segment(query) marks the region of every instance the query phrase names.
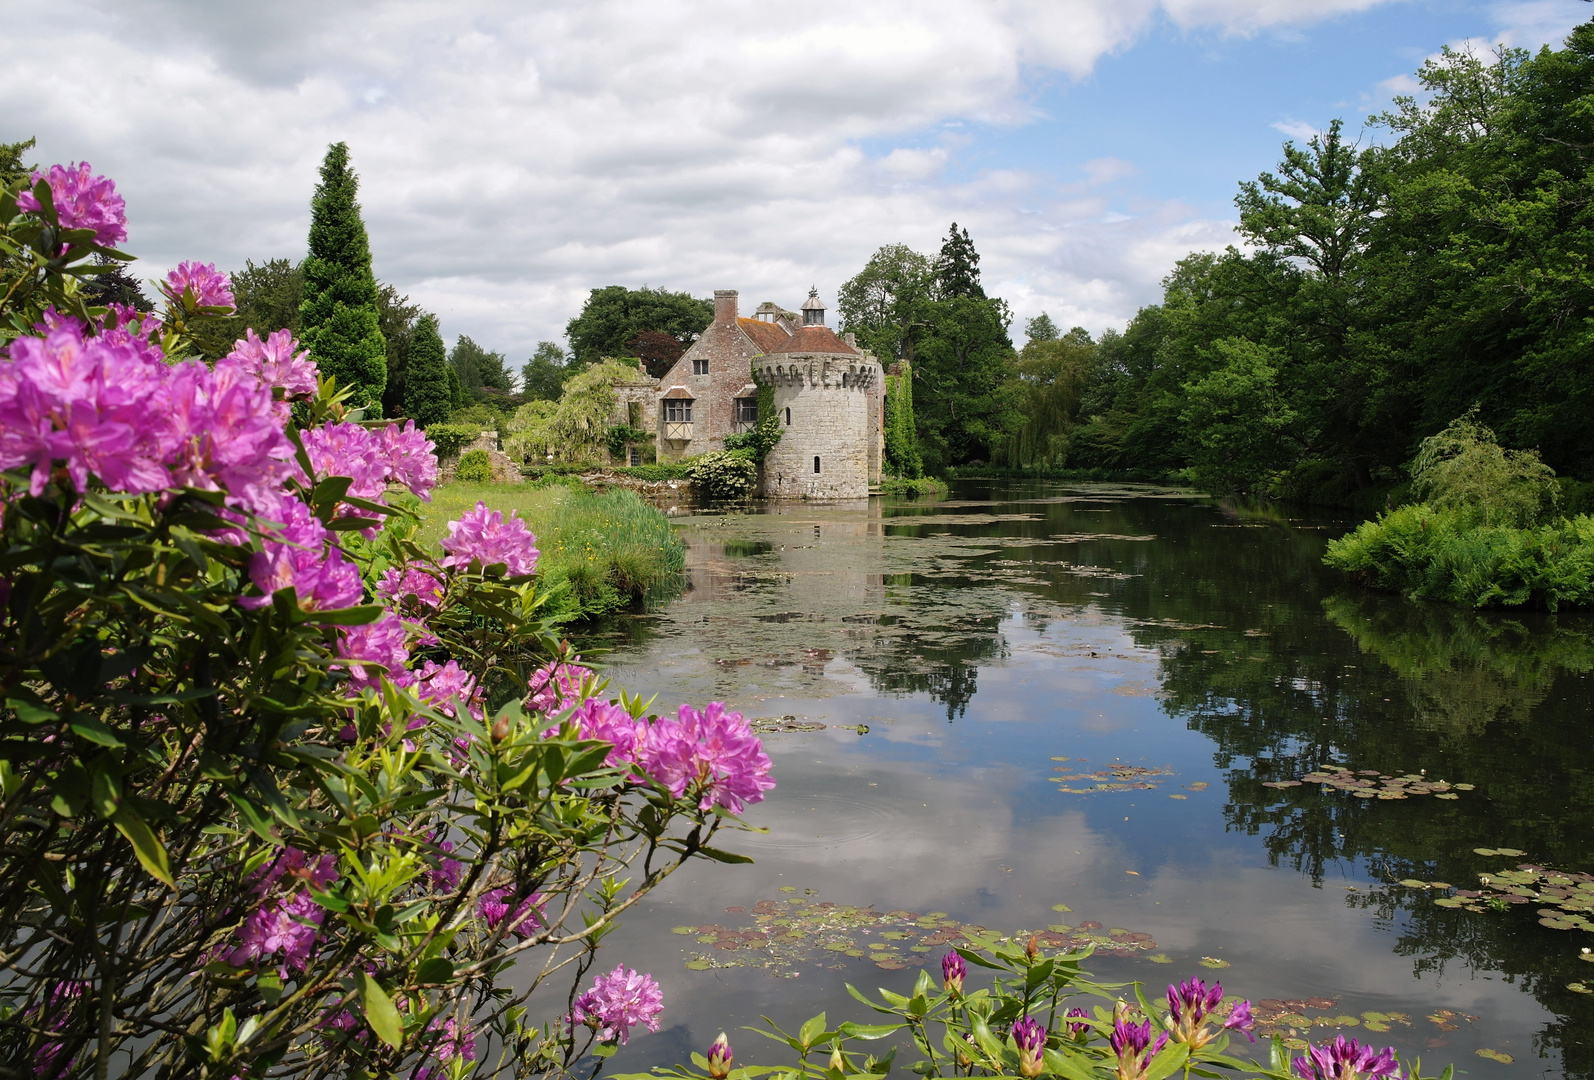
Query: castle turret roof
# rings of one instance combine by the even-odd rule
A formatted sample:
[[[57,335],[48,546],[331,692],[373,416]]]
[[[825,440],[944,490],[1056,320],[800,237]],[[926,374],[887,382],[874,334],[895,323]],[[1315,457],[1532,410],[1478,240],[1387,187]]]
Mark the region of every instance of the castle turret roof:
[[[827,327],[820,325],[809,325],[797,328],[792,335],[775,348],[768,350],[772,354],[814,354],[859,355],[859,351],[850,346]]]

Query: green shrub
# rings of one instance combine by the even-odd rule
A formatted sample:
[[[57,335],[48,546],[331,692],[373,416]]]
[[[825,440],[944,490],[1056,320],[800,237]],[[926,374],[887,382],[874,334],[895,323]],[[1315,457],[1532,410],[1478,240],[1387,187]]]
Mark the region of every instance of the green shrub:
[[[749,450],[710,451],[687,464],[687,475],[700,495],[712,501],[733,501],[746,498],[752,494],[757,484],[757,467]]]
[[[425,429],[426,436],[433,442],[435,454],[441,459],[457,456],[462,449],[480,435],[482,428],[476,425],[450,424],[433,424]]]
[[[486,450],[476,449],[467,452],[461,457],[456,470],[455,479],[461,482],[472,483],[487,483],[493,480],[491,458]]]
[[[945,496],[950,490],[945,481],[932,477],[909,478],[897,476],[883,476],[878,487],[883,495],[908,495],[916,497],[923,495]]]
[[[1324,562],[1374,587],[1396,591],[1413,598],[1438,600],[1475,607],[1535,606],[1550,610],[1594,605],[1594,518],[1584,515],[1530,528],[1477,524],[1475,515],[1464,509],[1438,509],[1425,503],[1400,507],[1329,543]]]
[[[1477,406],[1438,433],[1424,440],[1410,467],[1415,497],[1439,510],[1452,510],[1481,525],[1530,526],[1547,519],[1556,509],[1562,491],[1553,470],[1539,459],[1537,451],[1503,449],[1490,429],[1476,420]]]
[[[617,474],[653,482],[690,479],[688,466],[678,464],[653,464],[619,468],[611,470]]]

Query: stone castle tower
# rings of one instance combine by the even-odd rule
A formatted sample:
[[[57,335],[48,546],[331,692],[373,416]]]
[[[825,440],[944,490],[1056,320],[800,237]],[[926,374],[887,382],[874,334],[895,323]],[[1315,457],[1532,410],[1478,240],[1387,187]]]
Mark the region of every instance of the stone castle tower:
[[[813,289],[802,307],[803,323],[785,339],[752,361],[756,383],[771,388],[783,436],[763,462],[763,492],[767,498],[863,499],[880,473],[883,432],[882,418],[883,380],[878,361],[825,327],[825,308]]]

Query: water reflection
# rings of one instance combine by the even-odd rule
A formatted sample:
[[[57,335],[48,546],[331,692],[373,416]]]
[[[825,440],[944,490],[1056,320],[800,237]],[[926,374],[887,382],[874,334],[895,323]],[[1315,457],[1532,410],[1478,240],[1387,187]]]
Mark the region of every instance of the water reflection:
[[[1152,979],[1227,963],[1224,981],[1260,999],[1332,1001],[1341,1020],[1373,1011],[1410,1017],[1382,1038],[1485,1076],[1553,1067],[1594,1076],[1594,1000],[1566,988],[1594,969],[1576,956],[1589,935],[1539,927],[1529,906],[1485,914],[1446,909],[1400,879],[1469,884],[1499,863],[1472,850],[1508,845],[1551,867],[1594,869],[1594,741],[1588,738],[1594,629],[1587,617],[1502,618],[1354,592],[1319,563],[1324,541],[1348,523],[1202,499],[1167,489],[961,485],[955,500],[851,507],[791,506],[774,513],[686,518],[690,590],[667,610],[639,621],[613,658],[617,682],[679,701],[721,698],[752,715],[792,715],[830,725],[821,731],[770,736],[781,787],[751,818],[771,831],[743,843],[758,865],[683,873],[622,936],[624,947],[670,971],[688,998],[680,1040],[770,1015],[844,1008],[843,980],[904,978],[912,973],[820,946],[779,980],[751,967],[702,965],[704,955],[740,956],[758,902],[814,894],[844,908],[946,913],[949,920],[1007,930],[1088,923],[1151,937],[1164,968],[1145,949],[1092,962],[1101,975]],[[1321,785],[1265,787],[1331,764],[1475,784],[1458,799],[1367,800]],[[1083,794],[1052,769],[1110,773],[1113,763],[1154,770],[1160,786]],[[668,931],[688,924],[736,931],[735,948]],[[1517,1056],[1511,1068],[1472,1054],[1485,1047]],[[633,1064],[662,1060],[667,1048],[638,1046]],[[904,962],[921,958],[901,938],[893,948]]]

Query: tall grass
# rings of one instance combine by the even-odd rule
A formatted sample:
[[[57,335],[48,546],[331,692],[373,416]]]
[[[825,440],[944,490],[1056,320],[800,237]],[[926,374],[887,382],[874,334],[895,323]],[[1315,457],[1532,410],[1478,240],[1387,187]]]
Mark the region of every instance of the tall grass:
[[[1424,503],[1398,508],[1329,543],[1324,561],[1374,587],[1400,592],[1414,598],[1439,600],[1474,607],[1532,606],[1548,609],[1594,606],[1594,517],[1582,515],[1528,528],[1478,524],[1474,517],[1457,510],[1440,510]]]
[[[545,482],[537,485],[445,484],[434,490],[432,503],[421,506],[422,522],[416,539],[436,545],[447,533],[447,524],[480,501],[506,514],[513,509],[528,522],[540,552],[538,568],[545,589],[561,591],[554,609],[567,621],[586,620],[668,599],[678,591],[683,580],[685,548],[662,513],[630,491],[615,488],[598,494],[579,486]]]

